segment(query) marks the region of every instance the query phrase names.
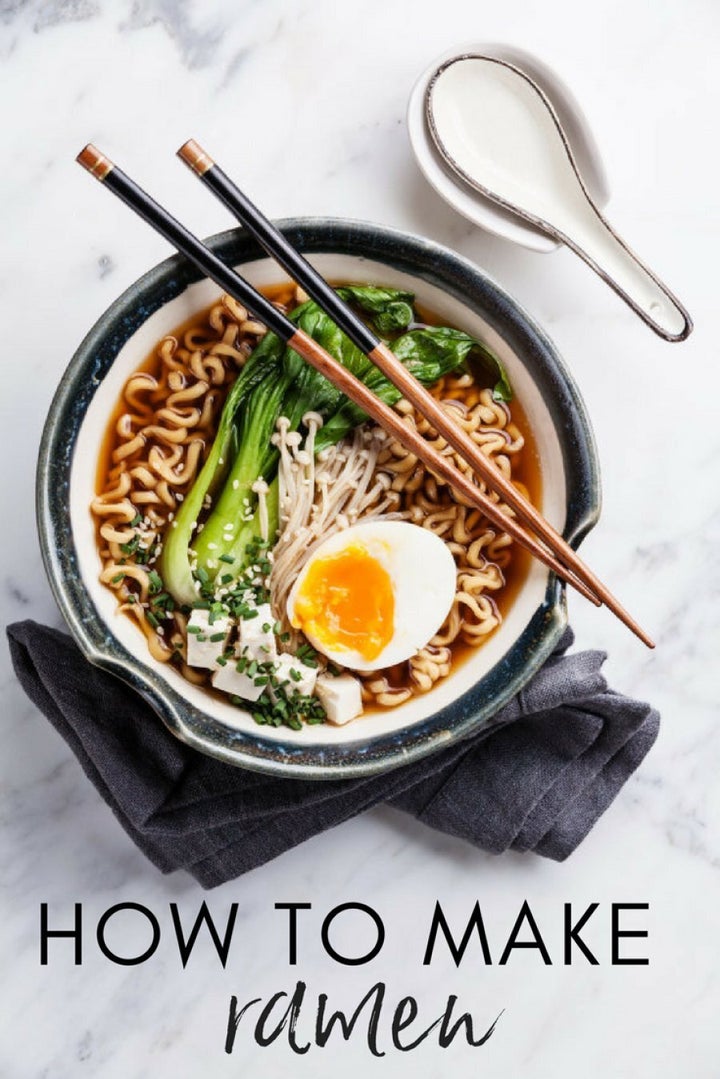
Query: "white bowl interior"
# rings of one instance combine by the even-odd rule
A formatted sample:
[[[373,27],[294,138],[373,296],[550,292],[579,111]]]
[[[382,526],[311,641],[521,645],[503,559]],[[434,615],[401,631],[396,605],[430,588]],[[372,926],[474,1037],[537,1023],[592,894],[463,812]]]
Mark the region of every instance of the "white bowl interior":
[[[97,389],[81,425],[71,468],[70,510],[81,578],[100,616],[113,636],[132,654],[199,709],[229,727],[257,734],[258,729],[250,714],[188,683],[174,668],[151,658],[143,634],[129,617],[117,613],[115,595],[99,581],[100,564],[89,505],[95,493],[97,463],[107,423],[128,376],[141,365],[157,341],[209,304],[218,296],[218,287],[206,279],[187,288],[182,294],[154,313],[124,345],[113,365]],[[310,260],[326,278],[397,286],[415,291],[419,301],[448,323],[480,338],[489,345],[506,366],[513,388],[525,411],[536,442],[542,473],[542,514],[560,530],[565,522],[566,482],[560,446],[549,411],[521,359],[483,319],[458,300],[434,286],[378,262],[337,254],[320,254]],[[525,581],[498,631],[452,674],[427,693],[391,710],[374,712],[344,727],[306,726],[300,731],[262,727],[263,738],[306,745],[335,744],[384,735],[425,719],[467,691],[504,656],[545,598],[548,570],[533,559]],[[275,263],[267,258],[238,268],[256,286],[272,285],[285,279]]]

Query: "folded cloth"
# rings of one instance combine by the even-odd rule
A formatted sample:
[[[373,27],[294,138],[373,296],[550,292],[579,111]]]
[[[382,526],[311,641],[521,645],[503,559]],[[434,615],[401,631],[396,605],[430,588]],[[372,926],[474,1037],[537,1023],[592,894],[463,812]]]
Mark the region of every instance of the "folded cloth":
[[[114,676],[88,663],[69,636],[29,620],[7,628],[14,669],[27,694],[67,741],[84,770],[137,846],[164,873],[184,867],[206,888],[214,887],[266,862],[309,838],[382,802],[403,810],[430,826],[495,854],[512,848],[563,860],[578,846],[650,749],[658,733],[659,717],[653,708],[610,691],[600,670],[606,655],[595,651],[566,655],[574,637],[568,629],[557,649],[531,682],[478,733],[419,761],[375,777],[322,782],[274,777],[230,766],[187,747],[166,730],[151,707],[136,692]]]

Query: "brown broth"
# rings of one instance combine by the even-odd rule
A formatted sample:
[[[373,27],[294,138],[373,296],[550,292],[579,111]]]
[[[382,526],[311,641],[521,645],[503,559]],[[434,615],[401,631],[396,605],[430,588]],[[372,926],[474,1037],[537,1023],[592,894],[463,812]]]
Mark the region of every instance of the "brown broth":
[[[527,578],[533,556],[515,542],[512,547],[509,564],[502,570],[504,581],[502,588],[492,598],[500,618],[498,626],[484,637],[478,646],[459,640],[450,644],[453,671],[471,658],[484,643],[497,633]],[[524,408],[517,398],[513,397],[509,405],[512,420],[524,438],[523,450],[513,458],[512,478],[515,482],[523,485],[533,506],[540,506],[542,494],[541,464],[536,442]],[[419,318],[410,328],[444,325],[445,321],[430,308],[416,302],[413,306]],[[390,685],[399,688],[411,687],[409,663],[403,663],[386,671]],[[472,371],[476,385],[483,389],[492,387],[494,381],[476,365],[472,365]],[[386,710],[381,705],[365,705],[364,715]],[[334,288],[353,282],[333,281]]]
[[[513,480],[524,486],[533,505],[540,506],[542,491],[541,467],[536,443],[524,409],[516,397],[509,404],[512,421],[520,431],[525,443],[522,450],[513,460]],[[531,556],[515,543],[511,549],[510,563],[503,571],[504,585],[493,598],[502,622],[523,585],[529,569]],[[96,475],[96,492],[100,493],[107,485],[107,478],[111,465],[111,455],[114,448],[116,423],[127,407],[121,395],[115,405],[103,437]],[[294,306],[295,287],[291,282],[264,287],[260,290],[271,302]],[[186,332],[204,326],[213,304],[209,304],[166,335],[182,340]],[[453,669],[475,654],[479,645],[470,645],[461,641],[451,644]],[[155,376],[159,373],[161,363],[156,346],[133,373],[142,371]],[[421,320],[414,325],[440,325],[444,322],[430,309],[416,303],[415,309]],[[409,669],[405,663],[387,672],[391,685],[402,686],[408,683]],[[473,369],[476,384],[487,389],[492,384],[479,370]],[[96,518],[96,535],[99,549],[102,545],[99,529],[100,523]],[[365,708],[365,715],[379,710],[380,705]],[[483,638],[483,642],[493,636],[496,629]],[[335,281],[334,287],[349,283]],[[209,691],[216,693],[209,684]]]
[[[111,465],[111,455],[114,448],[115,428],[120,416],[128,409],[123,399],[123,391],[121,391],[111,414],[102,439],[96,474],[95,490],[98,494],[105,488]],[[173,329],[170,333],[165,334],[161,340],[171,336],[181,342],[186,332],[199,328],[206,324],[212,307],[217,303],[216,299]],[[263,287],[258,290],[273,303],[288,304],[293,300],[295,286],[289,282],[275,285]],[[155,376],[159,374],[161,361],[157,353],[158,342],[140,364],[133,370],[132,374],[143,372]]]
[[[514,396],[509,405],[512,420],[524,438],[524,445],[520,453],[513,459],[512,480],[523,485],[533,506],[541,507],[542,487],[541,465],[536,441],[525,411],[519,399]],[[505,583],[494,599],[501,620],[500,625],[483,639],[488,641],[499,629],[526,580],[532,560],[530,553],[514,542],[512,546],[509,565],[502,571]],[[473,655],[481,645],[471,645],[459,640],[451,645],[454,668],[463,663]],[[443,322],[432,310],[416,303],[414,307],[426,325],[439,325]],[[473,367],[473,374],[477,385],[490,389],[492,381],[483,377],[480,371]]]

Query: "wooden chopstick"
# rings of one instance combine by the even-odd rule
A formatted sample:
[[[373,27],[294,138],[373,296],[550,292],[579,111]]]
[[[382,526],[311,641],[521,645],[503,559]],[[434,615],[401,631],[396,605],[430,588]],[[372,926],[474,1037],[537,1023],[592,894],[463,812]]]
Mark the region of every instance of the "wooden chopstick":
[[[437,400],[404,366],[393,353],[336,293],[323,278],[246,196],[195,140],[187,140],[177,154],[299,284],[319,303],[348,336],[375,364],[425,417],[445,440],[516,514],[521,522],[539,536],[556,558],[571,569],[595,596],[597,604],[603,603],[649,647],[655,647],[651,640],[597,576],[583,561],[561,535],[491,462],[459,425],[453,423]]]
[[[466,478],[451,461],[434,451],[424,438],[405,424],[397,413],[384,403],[308,335],[296,327],[263,296],[221,260],[94,146],[88,144],[78,156],[77,161],[192,261],[209,277],[245,306],[314,367],[393,435],[434,472],[447,480],[453,488],[479,509],[498,527],[507,533],[574,588],[596,603],[596,597],[551,553]]]
[[[245,306],[314,367],[393,435],[433,471],[444,478],[503,531],[507,532],[532,554],[593,602],[598,602],[593,594],[549,552],[523,530],[516,520],[505,513],[461,473],[449,459],[442,457],[415,431],[405,424],[396,412],[379,399],[361,382],[303,331],[298,328],[238,274],[224,263],[197,238],[97,149],[89,143],[77,157],[78,162],[199,267],[204,273]]]

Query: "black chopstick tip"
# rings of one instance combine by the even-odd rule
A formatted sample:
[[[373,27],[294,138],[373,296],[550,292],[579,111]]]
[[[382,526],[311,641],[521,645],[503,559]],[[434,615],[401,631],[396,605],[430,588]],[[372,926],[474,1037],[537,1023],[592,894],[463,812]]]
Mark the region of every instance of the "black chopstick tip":
[[[195,140],[190,139],[180,147],[176,155],[190,168],[200,177],[213,166],[214,162],[210,157]]]
[[[103,182],[115,165],[92,144],[87,144],[77,156],[76,161],[80,164],[96,178]]]

